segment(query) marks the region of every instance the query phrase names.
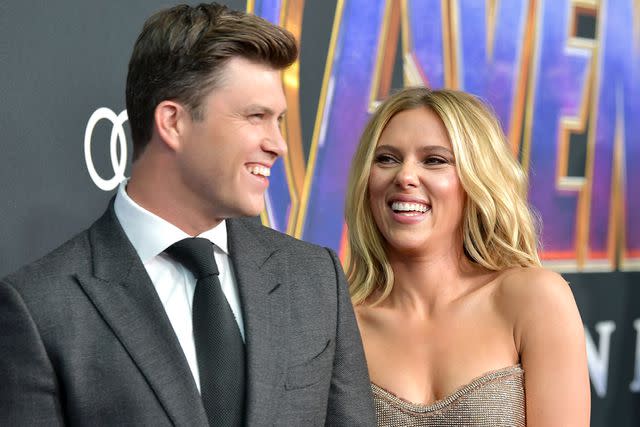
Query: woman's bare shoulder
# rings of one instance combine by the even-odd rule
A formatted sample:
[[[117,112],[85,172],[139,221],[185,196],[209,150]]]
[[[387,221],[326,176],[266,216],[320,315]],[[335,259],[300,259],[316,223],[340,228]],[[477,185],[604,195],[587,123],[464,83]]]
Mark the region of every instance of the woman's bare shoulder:
[[[527,268],[515,268],[507,270],[498,277],[496,285],[496,302],[502,311],[514,319],[543,320],[550,310],[573,311],[575,303],[570,287],[560,274],[540,267],[529,267]]]
[[[542,302],[549,300],[564,299],[572,294],[567,282],[558,273],[539,267],[520,267],[506,270],[496,279],[497,293],[498,297],[504,300],[505,303],[514,304],[528,304],[535,301]]]
[[[358,304],[354,305],[354,312],[360,328],[376,328],[380,326],[381,322],[384,322],[385,310],[381,310],[380,306],[375,304],[370,300],[366,300]]]
[[[500,290],[497,294],[500,308],[509,318],[512,323],[514,341],[522,366],[526,373],[525,390],[527,397],[527,422],[536,425],[588,425],[589,403],[589,382],[583,324],[571,290],[567,282],[557,273],[541,268],[520,268],[505,272],[499,285]]]

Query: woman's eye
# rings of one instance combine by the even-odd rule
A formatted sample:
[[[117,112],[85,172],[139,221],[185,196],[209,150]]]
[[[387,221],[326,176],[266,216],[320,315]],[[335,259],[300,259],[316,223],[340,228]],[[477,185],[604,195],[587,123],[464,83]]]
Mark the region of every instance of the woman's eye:
[[[424,160],[424,163],[428,165],[439,165],[448,163],[449,162],[445,159],[441,157],[435,156],[430,156]]]
[[[393,156],[386,154],[380,154],[375,157],[375,161],[376,163],[385,164],[390,164],[395,162],[396,160]]]

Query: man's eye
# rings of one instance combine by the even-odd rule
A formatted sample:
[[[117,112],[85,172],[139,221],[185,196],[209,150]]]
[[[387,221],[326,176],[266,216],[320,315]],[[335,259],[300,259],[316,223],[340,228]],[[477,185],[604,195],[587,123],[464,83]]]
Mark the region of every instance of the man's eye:
[[[254,113],[249,115],[249,119],[256,121],[261,120],[264,118],[265,114],[263,113]]]

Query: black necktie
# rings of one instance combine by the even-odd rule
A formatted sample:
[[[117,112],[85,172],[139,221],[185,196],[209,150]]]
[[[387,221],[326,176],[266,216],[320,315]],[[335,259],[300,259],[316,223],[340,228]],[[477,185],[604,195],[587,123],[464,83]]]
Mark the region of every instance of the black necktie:
[[[244,418],[245,386],[245,353],[244,344],[232,311],[222,290],[218,276],[219,272],[214,257],[213,245],[209,240],[202,238],[187,238],[173,244],[166,251],[169,255],[189,269],[197,279],[193,302],[192,316],[194,337],[200,380],[202,400],[211,426],[241,426]]]

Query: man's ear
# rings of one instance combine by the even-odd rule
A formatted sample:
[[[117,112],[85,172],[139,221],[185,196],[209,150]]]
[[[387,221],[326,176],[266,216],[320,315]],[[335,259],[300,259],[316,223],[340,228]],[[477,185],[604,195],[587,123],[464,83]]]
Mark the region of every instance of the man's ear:
[[[191,116],[185,107],[181,104],[177,102],[169,100],[164,100],[157,105],[154,112],[154,116],[156,129],[161,140],[172,150],[179,151],[181,147],[181,142],[184,138],[184,134],[187,128],[186,121],[191,121]]]

